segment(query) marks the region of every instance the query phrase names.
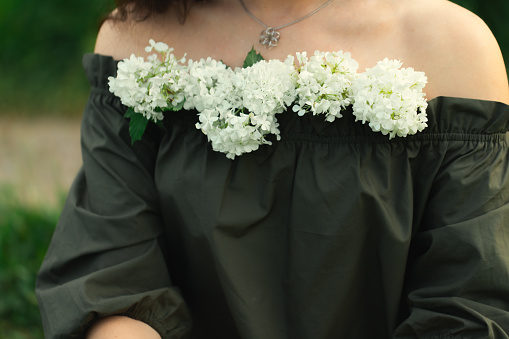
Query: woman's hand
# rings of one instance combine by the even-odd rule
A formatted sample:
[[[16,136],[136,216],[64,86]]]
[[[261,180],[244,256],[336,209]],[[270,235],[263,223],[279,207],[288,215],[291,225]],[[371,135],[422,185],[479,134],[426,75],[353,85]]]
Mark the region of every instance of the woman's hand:
[[[92,326],[85,339],[112,339],[116,338],[127,339],[161,339],[161,336],[150,326],[140,321],[124,316],[111,316],[99,320]]]

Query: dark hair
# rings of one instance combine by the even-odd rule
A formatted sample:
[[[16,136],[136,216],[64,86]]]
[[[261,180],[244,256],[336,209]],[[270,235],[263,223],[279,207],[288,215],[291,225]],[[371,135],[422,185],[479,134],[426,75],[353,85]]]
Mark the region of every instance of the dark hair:
[[[187,15],[189,9],[189,5],[194,2],[200,2],[204,0],[115,0],[117,10],[107,18],[110,19],[124,21],[129,18],[135,18],[135,20],[144,20],[156,13],[164,13],[173,2],[175,4],[178,11],[178,17],[180,22],[183,23]]]

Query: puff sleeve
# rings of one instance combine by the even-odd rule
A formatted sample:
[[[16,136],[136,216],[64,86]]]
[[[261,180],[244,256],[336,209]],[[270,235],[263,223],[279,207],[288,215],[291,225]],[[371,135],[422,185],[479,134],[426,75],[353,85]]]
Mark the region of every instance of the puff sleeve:
[[[116,63],[112,58],[96,55],[85,55],[84,66],[92,86],[92,91],[84,113],[82,124],[82,144],[83,166],[73,184],[47,253],[39,273],[36,287],[46,338],[50,339],[76,337],[83,337],[89,325],[97,318],[115,314],[128,316],[148,323],[164,338],[184,338],[190,330],[191,322],[187,307],[178,290],[171,282],[164,254],[164,239],[159,212],[160,207],[153,177],[158,145],[158,131],[154,125],[142,141],[131,146],[127,122],[123,117],[124,109],[120,102],[107,91],[107,75],[115,75]]]
[[[422,218],[413,238],[407,272],[405,300],[409,307],[408,317],[396,329],[394,338],[509,338],[509,155],[507,125],[509,111],[506,105],[478,101],[478,106],[467,112],[479,119],[485,114],[486,130],[470,134],[458,133],[463,140],[454,140],[454,133],[447,137],[451,140],[442,147],[442,152],[434,155],[441,158],[440,167],[424,169],[433,180]],[[456,119],[466,119],[458,110]]]

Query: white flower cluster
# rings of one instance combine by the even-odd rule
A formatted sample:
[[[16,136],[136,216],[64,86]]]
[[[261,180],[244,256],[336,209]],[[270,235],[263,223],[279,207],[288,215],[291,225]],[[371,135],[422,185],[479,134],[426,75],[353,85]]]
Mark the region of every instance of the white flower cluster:
[[[402,63],[396,60],[380,60],[375,67],[368,69],[364,73],[358,74],[352,86],[352,95],[355,100],[353,104],[353,113],[357,121],[368,122],[373,131],[379,131],[391,138],[395,136],[405,137],[423,130],[427,125],[426,109],[427,105],[425,95],[422,91],[427,81],[426,77],[423,72],[417,72],[412,68],[405,68],[401,69]]]
[[[298,100],[292,109],[301,116],[308,112],[315,114],[324,114],[327,121],[331,122],[338,118],[342,117],[341,111],[353,103],[350,91],[351,85],[356,76],[356,72],[359,66],[357,62],[351,58],[351,53],[335,52],[322,52],[316,51],[315,54],[308,59],[306,53],[297,53],[297,59],[299,63],[298,89],[297,87]]]
[[[188,74],[183,77],[184,86],[183,90],[186,98],[184,109],[196,109],[199,113],[199,122],[196,127],[206,134],[215,151],[226,153],[227,157],[232,159],[238,155],[256,150],[262,144],[269,144],[265,137],[269,133],[279,136],[275,114],[283,112],[295,99],[295,80],[292,71],[294,65],[276,60],[258,62],[251,67],[233,70],[214,60],[209,59],[196,62],[189,61]]]
[[[163,61],[159,60],[156,54],[151,55],[146,62],[143,57],[137,57],[133,54],[129,59],[125,59],[118,64],[117,77],[108,77],[110,91],[121,99],[122,104],[133,108],[135,112],[143,114],[147,119],[156,121],[164,119],[162,111],[167,110],[169,106],[177,107],[180,103],[184,101],[184,94],[179,83],[180,78],[186,68],[181,64],[185,61],[185,57],[178,61],[172,53],[173,49],[169,48],[166,44],[159,42],[157,43],[151,39],[146,51],[151,52],[154,48],[162,57]]]
[[[372,129],[392,137],[414,134],[426,127],[426,99],[422,90],[427,80],[423,72],[416,72],[411,68],[402,69],[399,61],[384,60],[364,73],[357,73],[358,64],[349,53],[337,52],[316,52],[309,59],[305,53],[297,53],[296,58],[290,56],[285,60],[261,60],[246,68],[231,69],[221,62],[210,58],[197,61],[176,59],[168,45],[151,40],[146,52],[154,50],[162,56],[152,55],[146,60],[134,56],[119,63],[116,78],[109,77],[110,91],[120,98],[123,104],[132,108],[137,112],[154,121],[163,119],[163,111],[184,109],[188,110],[197,109],[200,119],[196,125],[207,137],[215,151],[223,152],[230,160],[242,154],[256,150],[262,144],[271,144],[265,138],[269,133],[280,139],[276,114],[281,113],[290,107],[301,116],[309,112],[315,115],[323,114],[329,123],[340,117],[346,107],[351,106],[356,119],[368,123]]]

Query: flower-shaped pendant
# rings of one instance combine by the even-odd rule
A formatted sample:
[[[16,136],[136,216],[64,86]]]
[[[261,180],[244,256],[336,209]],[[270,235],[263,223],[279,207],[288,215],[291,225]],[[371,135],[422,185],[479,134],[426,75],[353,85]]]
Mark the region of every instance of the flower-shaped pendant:
[[[277,46],[280,38],[280,33],[276,30],[274,28],[268,27],[268,28],[262,31],[260,37],[259,42],[268,49],[270,49]]]

